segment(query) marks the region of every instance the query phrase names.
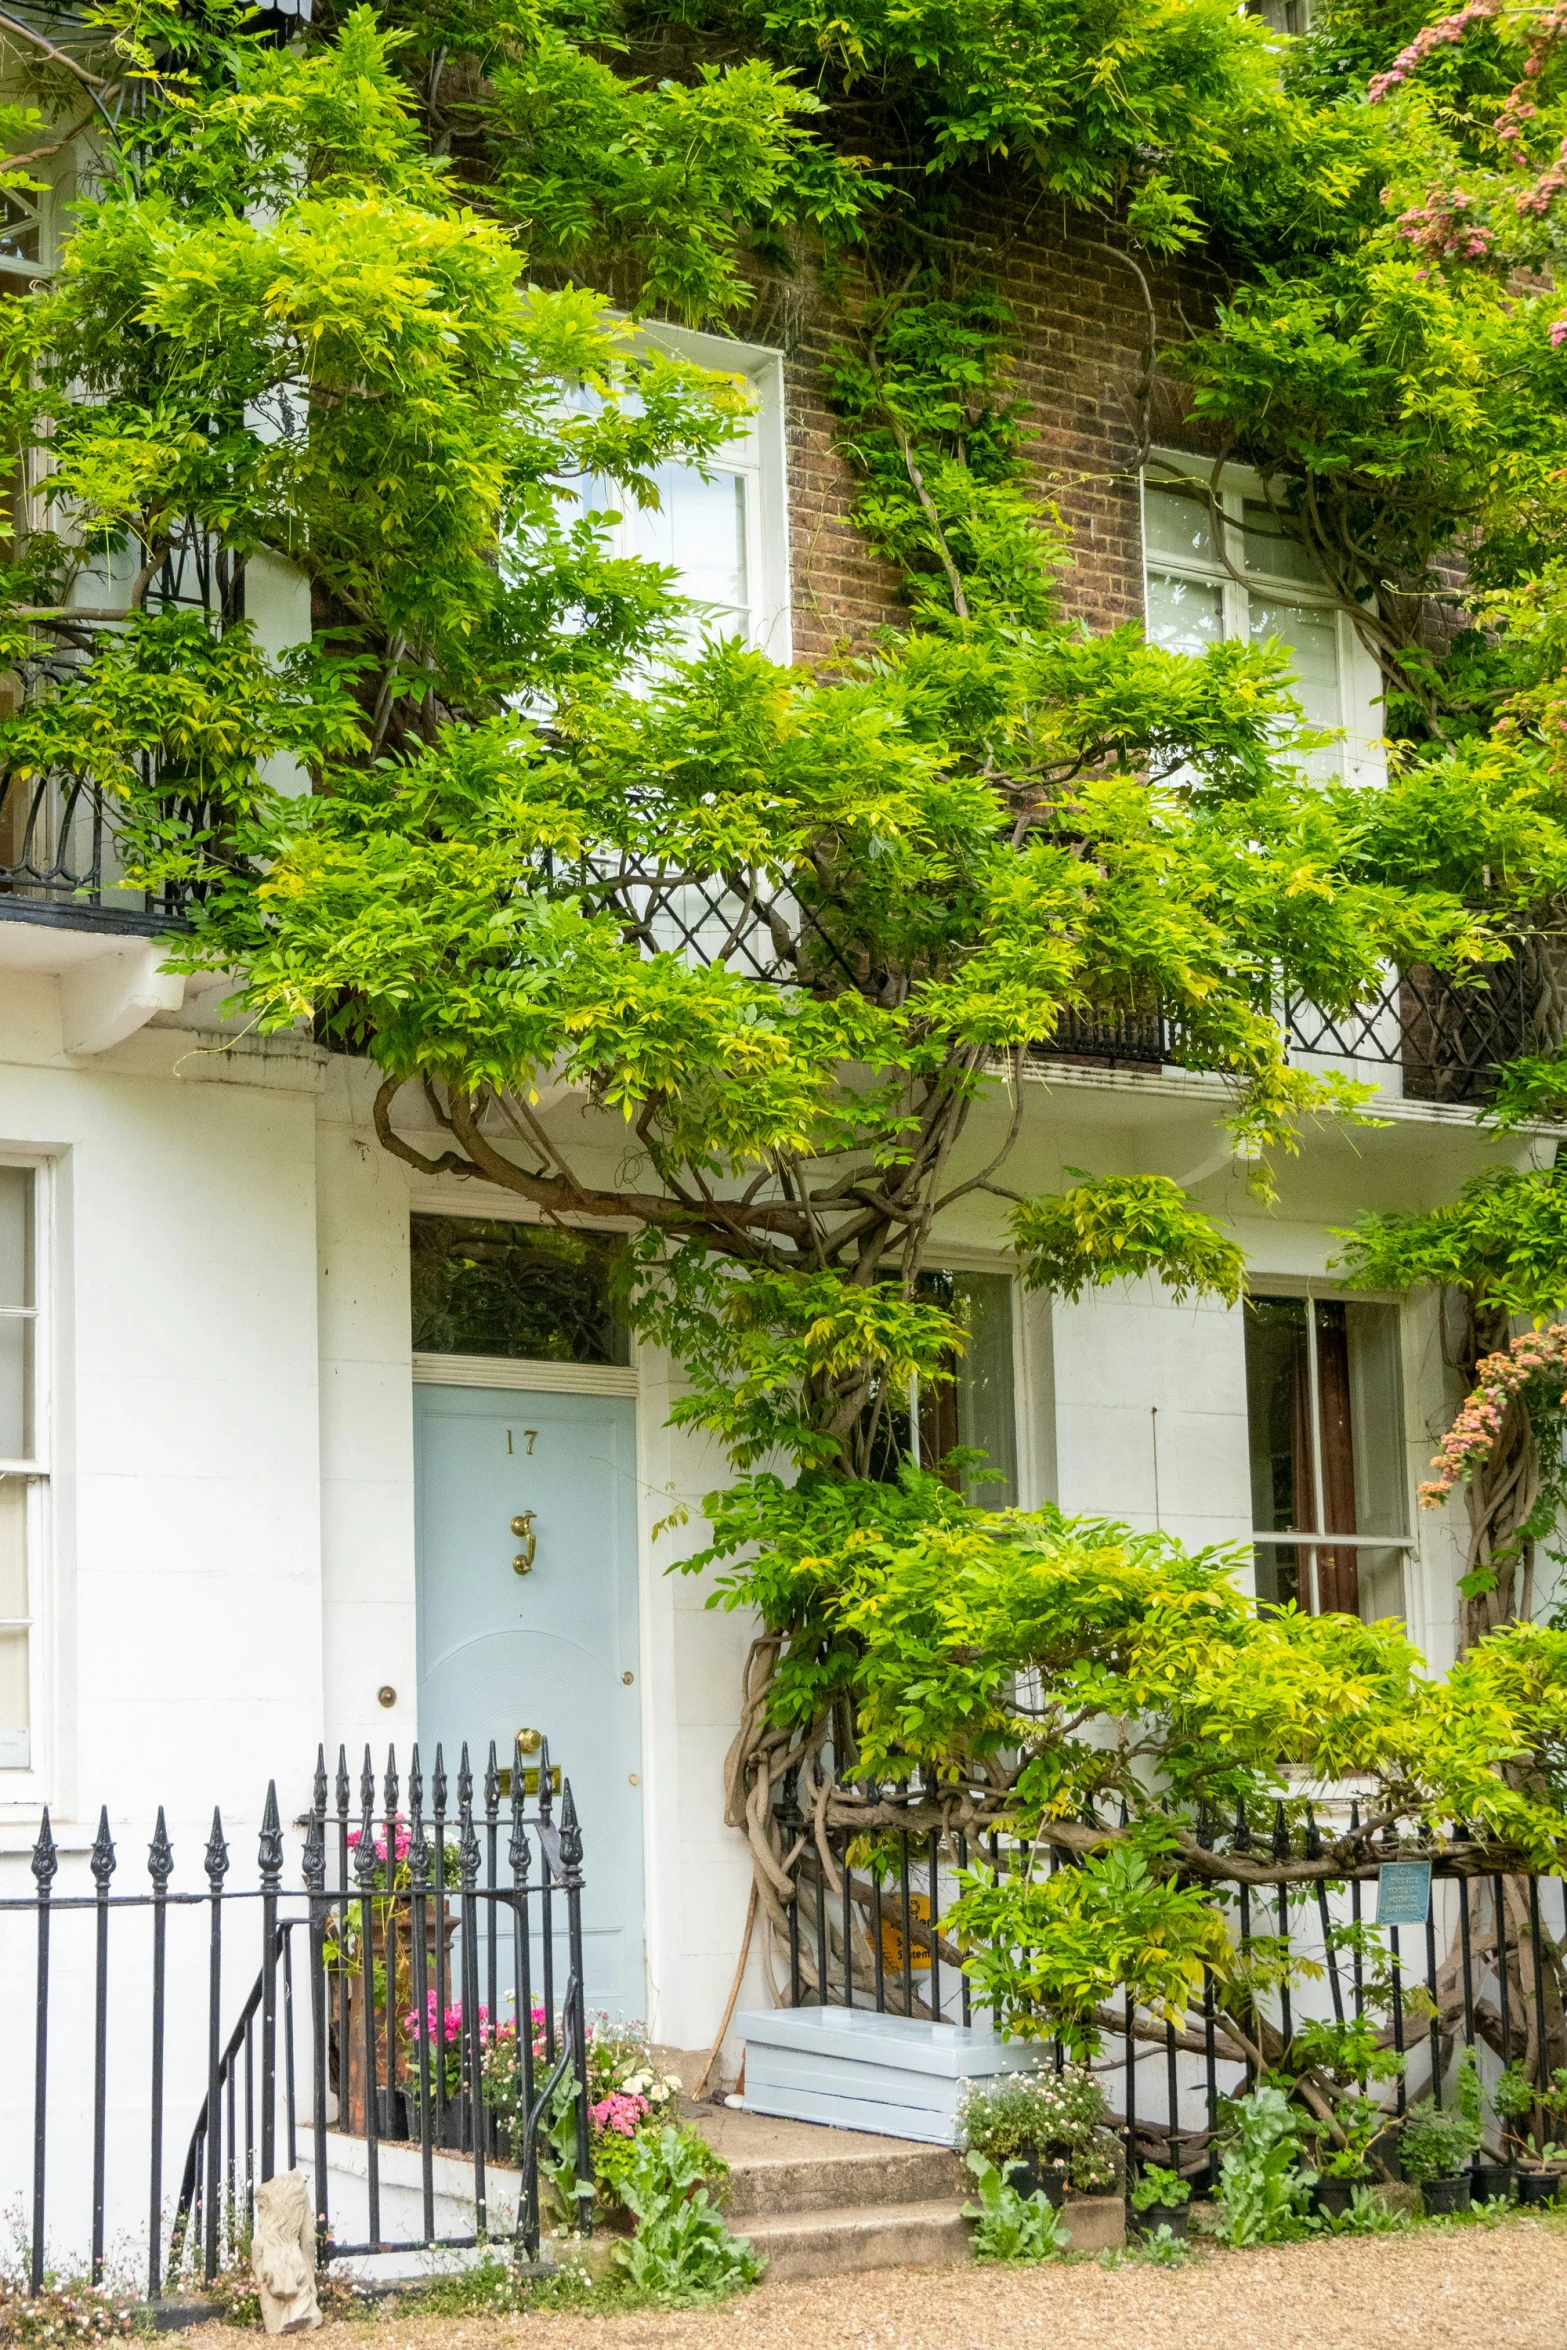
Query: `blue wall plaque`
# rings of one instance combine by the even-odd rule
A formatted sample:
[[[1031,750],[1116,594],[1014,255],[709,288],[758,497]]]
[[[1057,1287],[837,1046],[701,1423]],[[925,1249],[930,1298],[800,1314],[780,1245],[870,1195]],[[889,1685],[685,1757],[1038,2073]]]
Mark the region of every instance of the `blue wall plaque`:
[[[1429,1918],[1432,1869],[1429,1859],[1387,1862],[1379,1868],[1376,1923],[1380,1927],[1424,1926]]]

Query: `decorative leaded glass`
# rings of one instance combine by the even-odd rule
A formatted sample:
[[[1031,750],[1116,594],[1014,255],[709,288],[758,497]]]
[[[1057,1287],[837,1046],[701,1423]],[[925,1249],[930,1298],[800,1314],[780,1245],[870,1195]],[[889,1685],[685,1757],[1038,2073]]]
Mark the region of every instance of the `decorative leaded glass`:
[[[622,1244],[614,1235],[502,1220],[415,1214],[411,1220],[412,1343],[415,1352],[625,1366],[629,1360],[627,1328],[612,1294],[612,1275]]]

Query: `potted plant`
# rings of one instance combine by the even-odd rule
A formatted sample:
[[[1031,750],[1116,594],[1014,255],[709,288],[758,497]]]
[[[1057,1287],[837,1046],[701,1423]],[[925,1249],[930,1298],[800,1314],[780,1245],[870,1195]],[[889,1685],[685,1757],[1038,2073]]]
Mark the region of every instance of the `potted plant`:
[[[1534,2115],[1559,2120],[1567,2111],[1567,2068],[1558,2068],[1543,2084],[1529,2075],[1522,2063],[1514,2063],[1503,2072],[1491,2091],[1492,2104],[1504,2127],[1502,2137],[1504,2156],[1510,2156],[1510,2185],[1515,2185],[1520,2200],[1534,2205],[1553,2202],[1561,2185],[1564,2148],[1549,2141],[1535,2148],[1533,2130]],[[1480,2166],[1488,2171],[1501,2166]]]
[[[1528,2206],[1555,2203],[1567,2171],[1567,2146],[1548,2141],[1540,2151],[1538,2157],[1527,2166],[1520,2166],[1517,2173],[1518,2200]]]
[[[1177,2171],[1154,2164],[1144,2164],[1127,2197],[1135,2228],[1140,2234],[1154,2235],[1161,2226],[1167,2227],[1174,2236],[1183,2237],[1189,2233],[1190,2217],[1189,2207],[1190,2185]]]
[[[1456,2105],[1440,2109],[1430,2097],[1409,2106],[1401,2130],[1401,2152],[1404,2177],[1420,2185],[1424,2209],[1431,2215],[1468,2210],[1472,2197],[1472,2181],[1462,2168],[1481,2143],[1478,2124]]]
[[[1368,2150],[1386,2122],[1385,2112],[1375,2101],[1355,2092],[1335,2100],[1332,2118],[1342,2137],[1333,2140],[1319,2139],[1313,2153],[1318,2175],[1313,2192],[1313,2205],[1324,2217],[1341,2219],[1352,2207],[1357,2188],[1371,2185],[1374,2176],[1368,2161]]]
[[[1005,2075],[969,2086],[960,2099],[957,2118],[960,2145],[983,2156],[1024,2196],[1041,2194],[1059,2208],[1069,2188],[1081,2193],[1113,2191],[1118,2177],[1117,2144],[1106,2128],[1103,2091],[1086,2068],[1067,2065],[1058,2073],[1043,2071]]]

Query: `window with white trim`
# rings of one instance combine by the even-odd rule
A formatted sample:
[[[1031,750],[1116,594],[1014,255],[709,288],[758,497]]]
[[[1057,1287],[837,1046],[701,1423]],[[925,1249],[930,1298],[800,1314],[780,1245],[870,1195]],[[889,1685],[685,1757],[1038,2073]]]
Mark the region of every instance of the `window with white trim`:
[[[38,1171],[30,1167],[0,1165],[0,1772],[32,1768],[36,1658],[35,1590],[44,1442],[40,1401],[40,1364],[44,1345],[40,1322]]]
[[[785,663],[790,657],[788,556],[785,493],[782,363],[780,353],[660,324],[643,329],[646,339],[673,355],[740,378],[753,407],[742,431],[717,450],[703,468],[671,463],[653,469],[658,506],[641,508],[611,482],[588,482],[580,493],[585,507],[620,516],[605,533],[611,552],[671,566],[693,607],[684,634],[692,649],[708,636],[733,636]]]
[[[1253,1531],[1258,1596],[1275,1604],[1296,1603],[1302,1612],[1347,1612],[1369,1621],[1406,1615],[1405,1564],[1412,1553],[1400,1359],[1400,1317],[1397,1305],[1328,1297],[1256,1294],[1246,1300],[1244,1328]]]
[[[1268,503],[1261,482],[1236,470],[1226,473],[1216,502],[1207,477],[1173,459],[1152,462],[1144,477],[1143,498],[1147,636],[1152,644],[1194,655],[1224,638],[1282,641],[1296,678],[1291,690],[1309,724],[1342,734],[1342,740],[1304,756],[1300,764],[1317,779],[1381,780],[1380,676],[1346,612],[1337,606],[1309,551]]]

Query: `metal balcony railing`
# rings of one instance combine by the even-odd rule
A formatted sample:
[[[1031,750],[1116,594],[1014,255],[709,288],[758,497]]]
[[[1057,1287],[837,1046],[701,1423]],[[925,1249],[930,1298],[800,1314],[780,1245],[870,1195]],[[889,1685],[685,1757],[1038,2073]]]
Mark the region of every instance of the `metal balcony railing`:
[[[155,892],[133,886],[126,879],[115,805],[96,787],[80,779],[52,776],[0,779],[0,920],[22,920],[95,931],[112,930],[151,936],[183,923],[192,893],[186,885]]]

